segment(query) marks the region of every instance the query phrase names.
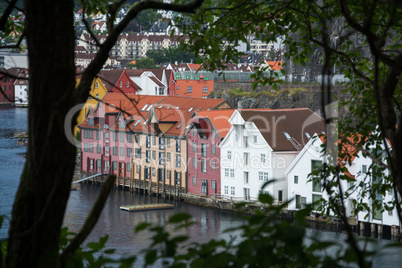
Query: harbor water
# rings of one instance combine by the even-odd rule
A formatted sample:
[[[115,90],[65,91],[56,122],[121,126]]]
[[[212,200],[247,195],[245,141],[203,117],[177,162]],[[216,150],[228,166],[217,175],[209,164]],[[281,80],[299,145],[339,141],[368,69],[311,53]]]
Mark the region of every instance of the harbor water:
[[[116,249],[117,256],[126,256],[137,255],[151,243],[150,232],[141,232],[135,235],[134,228],[141,222],[146,222],[163,225],[173,232],[172,228],[167,225],[168,218],[176,213],[181,212],[189,213],[197,223],[180,232],[189,237],[190,242],[205,242],[211,239],[223,238],[228,239],[232,236],[237,237],[239,233],[227,233],[223,230],[239,225],[242,221],[236,212],[225,211],[191,205],[171,199],[164,199],[160,197],[145,195],[113,188],[98,222],[86,242],[96,241],[107,234],[109,238],[106,247]],[[18,132],[27,131],[27,108],[4,107],[0,106],[0,214],[6,217],[0,232],[0,240],[7,238],[12,207],[22,171],[25,161],[26,146],[18,144],[13,135]],[[82,184],[79,190],[71,191],[63,225],[73,232],[78,232],[85,220],[101,189],[101,185],[93,184]],[[393,267],[402,267],[402,249],[385,249],[374,257],[373,266],[382,268]],[[175,205],[174,209],[131,212],[120,210],[119,206],[150,203],[170,203]],[[346,234],[312,229],[308,231],[309,235],[325,240],[345,242]],[[385,245],[390,242],[382,239],[378,245]]]

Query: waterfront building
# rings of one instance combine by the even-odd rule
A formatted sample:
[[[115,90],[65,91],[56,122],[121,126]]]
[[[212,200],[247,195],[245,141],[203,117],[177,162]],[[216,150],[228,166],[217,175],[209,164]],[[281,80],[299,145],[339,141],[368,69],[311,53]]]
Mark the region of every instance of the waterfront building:
[[[137,85],[138,89],[137,94],[146,95],[173,95],[169,93],[174,89],[175,82],[173,78],[173,72],[169,70],[161,69],[146,69],[132,70],[128,69],[127,72],[131,80]]]
[[[18,79],[15,80],[14,85],[14,91],[15,93],[14,98],[14,102],[16,106],[28,107],[29,86],[28,81],[28,76],[25,72],[21,72],[18,76]]]
[[[270,193],[274,198],[277,204],[287,200],[288,189],[285,171],[296,157],[300,151],[314,133],[320,133],[325,130],[324,120],[306,107],[298,109],[258,110],[236,110],[229,120],[232,127],[220,145],[221,151],[221,185],[223,198],[238,200],[257,200],[260,192]],[[265,184],[275,179],[274,183]]]
[[[133,132],[135,139],[134,147],[133,168],[135,165],[135,172],[132,173],[134,179],[139,181],[144,188],[153,191],[159,192],[163,189],[168,189],[171,191],[187,192],[188,187],[187,180],[188,157],[187,140],[188,129],[192,122],[192,116],[195,111],[216,110],[231,108],[226,101],[221,99],[212,99],[192,98],[191,100],[185,97],[167,96],[157,103],[147,103],[140,110],[148,112],[144,117],[132,122],[129,129]]]
[[[0,90],[4,91],[0,95],[0,104],[14,104],[15,100],[15,83],[17,79],[20,75],[26,76],[28,74],[28,70],[25,68],[11,68],[7,69],[3,69],[2,71],[11,75],[9,76],[2,74],[0,74]],[[28,87],[28,85],[25,86]],[[21,78],[20,81],[22,80]]]
[[[225,110],[196,111],[192,118],[192,123],[188,129],[187,148],[188,163],[187,180],[187,191],[194,194],[217,197],[221,196],[221,186],[220,159],[221,157],[219,145],[230,129],[231,127],[229,120],[234,111],[233,109],[223,109]]]
[[[103,103],[98,103],[95,109],[89,109],[86,115],[86,119],[79,126],[82,132],[81,139],[81,169],[85,174],[104,173],[111,173],[123,178],[133,178],[140,181],[150,189],[157,190],[165,183],[181,191],[186,191],[187,155],[187,147],[186,128],[191,122],[191,115],[197,110],[220,109],[231,108],[223,99],[194,99],[190,101],[184,97],[162,96],[153,96],[130,94],[107,93],[103,99]]]

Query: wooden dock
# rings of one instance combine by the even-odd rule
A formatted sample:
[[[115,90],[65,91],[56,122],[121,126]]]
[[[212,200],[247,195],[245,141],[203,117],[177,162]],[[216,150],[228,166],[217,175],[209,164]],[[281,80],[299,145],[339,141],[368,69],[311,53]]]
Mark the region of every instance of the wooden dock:
[[[174,205],[170,204],[161,203],[157,203],[155,204],[150,204],[134,205],[120,206],[121,211],[122,210],[129,211],[138,211],[153,210],[166,209],[170,209],[174,208]]]

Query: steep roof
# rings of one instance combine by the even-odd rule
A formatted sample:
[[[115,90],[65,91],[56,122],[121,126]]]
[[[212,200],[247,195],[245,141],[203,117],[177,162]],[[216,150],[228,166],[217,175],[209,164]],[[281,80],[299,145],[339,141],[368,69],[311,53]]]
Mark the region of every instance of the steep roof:
[[[296,109],[283,109],[259,111],[255,110],[241,110],[239,111],[244,120],[248,122],[253,122],[259,130],[266,141],[274,151],[296,151],[302,149],[308,141],[310,137],[316,133],[321,133],[325,131],[325,123],[323,119],[308,108],[300,108]]]
[[[200,118],[208,118],[211,122],[214,127],[221,137],[224,138],[229,131],[231,127],[231,124],[229,123],[229,119],[232,115],[235,110],[233,109],[224,109],[222,110],[218,110],[202,111],[196,112],[196,115]]]
[[[105,86],[108,91],[113,91],[118,81],[122,75],[124,70],[122,69],[118,69],[114,70],[103,70],[98,73],[98,75],[101,80]]]

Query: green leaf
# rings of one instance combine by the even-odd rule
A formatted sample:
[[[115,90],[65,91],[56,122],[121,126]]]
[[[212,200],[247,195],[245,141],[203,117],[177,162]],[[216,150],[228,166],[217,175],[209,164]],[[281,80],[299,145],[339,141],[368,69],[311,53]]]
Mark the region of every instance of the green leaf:
[[[169,219],[169,223],[177,223],[191,219],[191,215],[190,215],[186,213],[179,213],[174,215]]]
[[[157,255],[157,251],[155,250],[151,250],[147,252],[145,256],[145,260],[147,264],[153,264],[156,260]]]
[[[135,231],[134,229],[135,233],[137,233],[145,229],[151,225],[150,223],[144,222],[139,224],[138,224],[135,229]]]

